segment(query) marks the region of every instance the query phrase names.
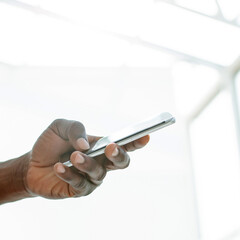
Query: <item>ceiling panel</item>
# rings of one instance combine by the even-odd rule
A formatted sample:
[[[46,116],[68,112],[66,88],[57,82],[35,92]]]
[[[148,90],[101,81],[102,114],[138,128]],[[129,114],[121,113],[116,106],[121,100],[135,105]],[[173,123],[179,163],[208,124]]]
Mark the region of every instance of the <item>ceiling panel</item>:
[[[162,51],[166,48],[178,53],[178,56],[187,55],[220,65],[230,65],[240,54],[240,29],[176,7],[162,2],[133,0],[129,1],[114,2],[107,0],[99,1],[95,0],[83,1],[72,0],[68,1],[30,1],[26,0],[22,1],[23,5],[17,5],[13,1],[5,1],[0,4],[0,24],[1,36],[0,41],[1,61],[14,64],[81,66],[117,66],[126,64],[140,66],[165,66],[172,63],[174,59]],[[32,6],[39,10],[39,14],[34,13],[26,6]],[[52,18],[54,14],[69,20],[65,21]],[[6,3],[11,2],[11,5]]]

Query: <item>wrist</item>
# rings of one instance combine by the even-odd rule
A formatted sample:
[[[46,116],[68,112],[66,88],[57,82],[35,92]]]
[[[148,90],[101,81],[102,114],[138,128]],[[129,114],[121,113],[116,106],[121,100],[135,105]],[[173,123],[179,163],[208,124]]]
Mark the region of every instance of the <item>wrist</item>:
[[[25,181],[29,163],[29,153],[26,154],[18,158],[9,160],[5,162],[0,163],[0,204],[14,201],[33,196],[27,191]]]

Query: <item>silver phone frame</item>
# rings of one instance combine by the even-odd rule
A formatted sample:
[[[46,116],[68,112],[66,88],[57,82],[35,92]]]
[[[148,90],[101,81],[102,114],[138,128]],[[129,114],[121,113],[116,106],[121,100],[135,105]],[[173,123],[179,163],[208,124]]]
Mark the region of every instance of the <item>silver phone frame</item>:
[[[140,131],[132,133],[131,134],[124,137],[113,142],[120,146],[124,145],[128,143],[138,139],[151,133],[155,131],[168,126],[174,123],[175,123],[175,118],[169,113],[167,111],[147,120],[140,122],[132,126],[133,127],[136,125],[138,126],[146,122],[156,121],[158,122],[153,125],[149,125],[151,126]],[[92,150],[98,141],[97,141],[93,147],[86,152],[84,153],[87,155],[91,157],[95,157],[100,155],[103,154],[106,147],[110,142],[98,149]],[[70,160],[68,161],[63,163],[64,165],[69,167],[73,166]],[[99,141],[104,138],[108,139],[107,138],[111,139],[111,135],[108,136],[100,139],[99,140]]]

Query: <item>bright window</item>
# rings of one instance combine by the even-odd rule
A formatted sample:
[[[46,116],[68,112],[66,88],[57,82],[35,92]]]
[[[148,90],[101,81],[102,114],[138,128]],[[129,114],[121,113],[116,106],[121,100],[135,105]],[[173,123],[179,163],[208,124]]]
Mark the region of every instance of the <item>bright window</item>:
[[[221,239],[236,231],[240,226],[240,171],[237,140],[234,117],[232,106],[231,97],[228,91],[223,91],[217,96],[192,124],[190,129],[192,144],[193,162],[196,185],[197,201],[200,223],[200,232],[204,240],[209,239],[213,240]]]

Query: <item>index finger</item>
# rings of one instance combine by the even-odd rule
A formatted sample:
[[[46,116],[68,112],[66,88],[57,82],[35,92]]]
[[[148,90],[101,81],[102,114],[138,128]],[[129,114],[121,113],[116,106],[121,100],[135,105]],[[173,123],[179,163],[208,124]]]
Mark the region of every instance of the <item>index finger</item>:
[[[133,150],[139,149],[143,147],[149,142],[150,138],[150,137],[151,136],[147,135],[143,137],[138,139],[123,146],[122,146],[126,151],[130,152],[131,151],[135,151]]]

